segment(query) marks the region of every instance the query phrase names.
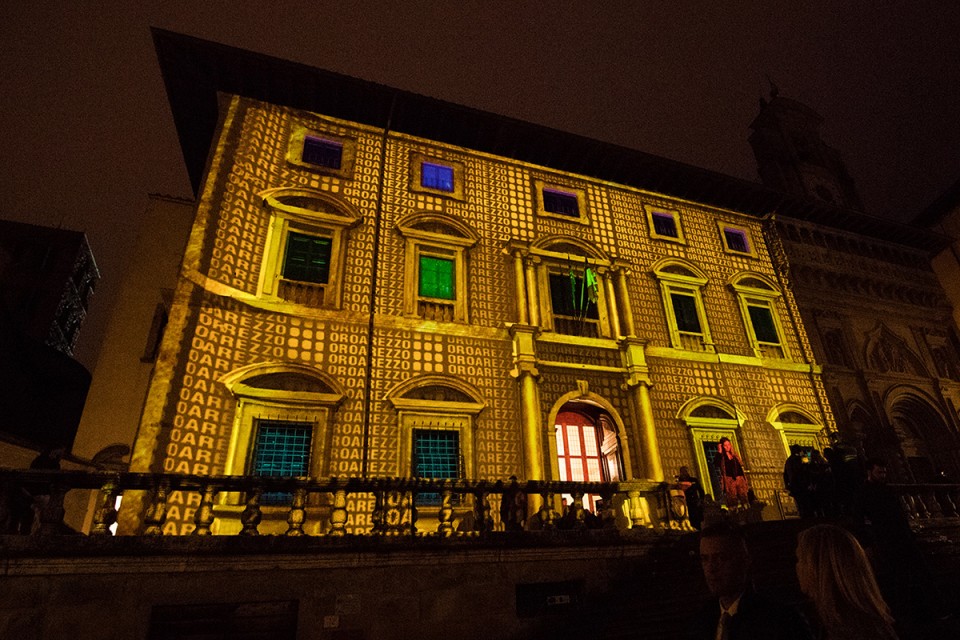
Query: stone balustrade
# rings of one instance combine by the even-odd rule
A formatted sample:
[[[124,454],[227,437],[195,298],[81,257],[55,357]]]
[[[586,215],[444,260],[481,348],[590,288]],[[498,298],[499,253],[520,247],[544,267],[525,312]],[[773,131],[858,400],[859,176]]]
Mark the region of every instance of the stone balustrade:
[[[498,505],[504,494],[526,496],[527,530],[557,530],[561,515],[558,511],[561,496],[571,496],[571,529],[586,529],[588,519],[581,505],[584,495],[597,495],[603,499],[603,510],[591,519],[610,529],[691,530],[681,494],[664,483],[641,480],[611,483],[535,481],[519,482],[415,479],[407,478],[328,478],[322,479],[62,471],[16,470],[0,469],[0,527],[8,534],[26,497],[40,514],[33,532],[42,535],[63,531],[64,497],[71,490],[98,491],[89,536],[109,536],[117,519],[116,500],[127,492],[139,492],[147,497],[139,533],[145,536],[163,536],[170,494],[177,491],[200,496],[193,518],[195,536],[213,535],[223,504],[234,504],[241,536],[259,536],[264,510],[286,510],[286,536],[304,536],[309,504],[324,506],[311,512],[324,520],[312,529],[326,536],[364,535],[379,536],[482,536],[505,530],[520,529],[520,524],[500,521],[500,508],[491,508],[491,500]],[[365,530],[348,529],[348,497],[360,495],[372,498],[354,504],[373,504]],[[264,494],[285,496],[282,505],[260,505]],[[429,511],[431,523],[428,530],[418,529],[419,511]],[[427,509],[418,506],[417,495],[429,494],[434,505]]]

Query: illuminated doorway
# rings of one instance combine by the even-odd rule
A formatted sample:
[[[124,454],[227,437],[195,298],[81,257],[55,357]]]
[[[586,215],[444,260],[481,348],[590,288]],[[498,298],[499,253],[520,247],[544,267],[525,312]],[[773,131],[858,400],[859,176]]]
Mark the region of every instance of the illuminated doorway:
[[[610,482],[617,481],[621,478],[620,467],[619,440],[612,419],[606,413],[587,406],[572,409],[566,407],[557,414],[555,430],[559,479],[563,481],[590,482]],[[598,495],[584,496],[584,507],[595,512]],[[568,503],[572,501],[571,496],[565,494],[564,498]]]

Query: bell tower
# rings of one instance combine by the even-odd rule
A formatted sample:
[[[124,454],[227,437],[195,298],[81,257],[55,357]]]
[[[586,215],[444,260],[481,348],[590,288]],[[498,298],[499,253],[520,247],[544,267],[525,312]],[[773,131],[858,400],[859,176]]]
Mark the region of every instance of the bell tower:
[[[821,138],[819,129],[824,119],[815,111],[800,102],[779,96],[777,87],[771,82],[770,100],[760,98],[760,111],[750,126],[752,131],[749,138],[758,166],[759,177],[764,185],[791,195],[817,200],[840,207],[863,211],[862,203],[839,152],[826,144]]]

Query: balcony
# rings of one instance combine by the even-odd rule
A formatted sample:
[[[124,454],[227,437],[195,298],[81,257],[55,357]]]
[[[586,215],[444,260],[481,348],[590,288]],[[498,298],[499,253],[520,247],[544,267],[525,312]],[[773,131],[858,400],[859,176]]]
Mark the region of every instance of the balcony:
[[[601,484],[546,482],[509,483],[399,479],[322,479],[178,476],[174,475],[0,470],[0,520],[8,523],[10,496],[26,488],[34,496],[46,496],[34,535],[1,535],[0,628],[10,637],[37,639],[260,637],[287,640],[364,638],[383,640],[467,638],[565,638],[667,640],[683,635],[692,603],[708,599],[696,552],[696,536],[688,533],[677,494],[666,484],[641,482]],[[957,508],[960,485],[897,486],[928,550],[933,548],[936,585],[943,593],[956,593],[960,564],[956,546],[942,535],[960,532]],[[753,576],[758,589],[789,601],[800,601],[794,570],[795,536],[808,522],[794,519],[746,524],[745,529],[756,567]],[[582,495],[598,493],[616,514],[604,528],[588,529],[585,521],[571,530],[559,529],[551,506],[560,494]],[[500,497],[516,490],[538,505],[541,529],[512,531],[498,519]],[[67,533],[61,525],[63,497],[70,491],[92,491],[96,508],[90,535]],[[168,497],[173,491],[187,492],[197,506],[192,535],[162,535]],[[125,508],[141,504],[146,511],[136,535],[109,535],[117,495],[125,495]],[[370,528],[351,532],[347,497],[370,496]],[[213,535],[233,498],[238,497],[238,535]],[[283,510],[283,531],[266,536],[264,517],[271,508]],[[290,505],[258,507],[258,495],[290,492]],[[442,496],[438,509],[412,509],[418,494],[430,492]],[[940,637],[955,637],[954,628],[936,627]],[[474,526],[458,529],[467,514],[474,514]],[[462,496],[462,507],[451,506],[453,496]]]

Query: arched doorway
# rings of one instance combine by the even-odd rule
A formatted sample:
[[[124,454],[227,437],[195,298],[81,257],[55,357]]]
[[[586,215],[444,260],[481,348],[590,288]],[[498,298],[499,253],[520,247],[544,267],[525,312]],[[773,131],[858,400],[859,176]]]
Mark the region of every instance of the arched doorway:
[[[889,411],[890,420],[897,432],[905,459],[915,482],[923,483],[934,482],[939,471],[944,470],[952,477],[957,477],[957,444],[947,428],[940,414],[925,400],[912,394],[905,394],[893,402]]]
[[[614,421],[608,413],[596,406],[585,403],[566,403],[557,414],[555,422],[555,434],[559,479],[563,481],[612,482],[620,480],[622,476],[622,467],[619,440]],[[584,507],[594,511],[598,496],[584,496]],[[564,496],[569,501],[571,497]]]

